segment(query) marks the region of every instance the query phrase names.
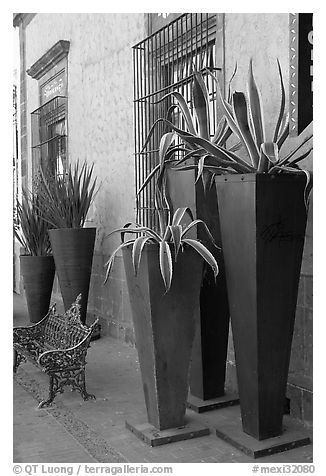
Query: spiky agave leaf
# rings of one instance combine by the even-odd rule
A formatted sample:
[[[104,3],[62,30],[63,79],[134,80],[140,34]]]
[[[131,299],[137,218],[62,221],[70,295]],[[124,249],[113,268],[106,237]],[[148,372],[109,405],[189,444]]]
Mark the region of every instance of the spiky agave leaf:
[[[287,113],[285,114],[284,114],[282,122],[278,140],[277,139],[277,143],[279,151],[287,138],[288,138],[289,134],[289,114]]]
[[[199,223],[200,224],[203,226],[204,226],[206,232],[209,238],[213,245],[217,248],[219,248],[216,244],[214,239],[211,233],[210,232],[208,227],[204,221],[200,219],[197,219],[193,221],[182,231],[182,239],[195,225],[196,227]]]
[[[135,276],[137,274],[140,263],[142,252],[144,246],[148,241],[152,239],[150,236],[142,236],[137,238],[136,238],[133,244],[132,253],[132,259]]]
[[[312,147],[310,148],[304,153],[298,157],[290,161],[291,165],[292,166],[298,163],[303,160],[310,154],[313,149]]]
[[[247,142],[243,135],[241,130],[238,124],[233,115],[235,113],[233,112],[231,106],[226,102],[222,96],[220,89],[219,88],[220,101],[222,109],[224,113],[226,119],[231,130],[240,140],[247,151],[249,156],[250,157],[251,157]],[[252,166],[255,166],[254,162]]]
[[[177,100],[177,104],[174,104],[171,106],[176,107],[174,106],[179,107],[180,110],[188,128],[188,129],[191,133],[196,134],[196,131],[194,126],[194,122],[188,105],[185,99],[182,95],[182,94],[177,91],[173,91],[166,94],[161,98],[157,101],[156,101],[151,104],[157,104],[161,102],[165,99],[171,96],[172,96]]]
[[[129,228],[124,227],[116,229],[111,232],[107,235],[104,237],[107,238],[114,234],[118,232],[123,233],[131,233],[133,234],[144,233],[151,237],[154,241],[159,242],[161,239],[160,235],[154,230],[148,227],[143,226],[139,225],[132,227],[127,227]]]
[[[259,151],[262,143],[265,142],[264,121],[262,106],[262,102],[260,96],[260,92],[255,81],[253,73],[252,62],[252,58],[250,61],[248,79],[248,88],[249,108],[251,115],[252,124],[255,137],[255,141]]]
[[[114,251],[107,262],[105,263],[106,271],[104,282],[104,284],[107,282],[109,275],[112,269],[115,257],[117,254],[121,249],[130,245],[133,243],[133,240],[127,240],[129,241],[120,244]]]
[[[188,213],[189,216],[192,221],[194,220],[193,215],[191,209],[188,207],[180,207],[176,209],[172,218],[172,225],[175,226],[180,225],[180,224],[186,213]]]
[[[189,136],[188,134],[187,138],[188,142],[195,145],[198,145],[205,149],[207,153],[214,156],[218,164],[225,167],[231,167],[240,172],[242,174],[245,169],[248,173],[251,169],[249,164],[247,164],[239,157],[234,154],[230,154],[227,150],[218,146],[203,138],[194,136]],[[182,134],[179,135],[183,138]]]
[[[169,227],[172,238],[174,244],[175,256],[175,262],[177,259],[178,253],[181,245],[182,227],[181,225],[169,225]]]
[[[278,151],[278,147],[276,143],[272,142],[266,142],[262,144],[261,143],[260,157],[257,172],[260,173],[268,172],[271,165],[276,165],[279,159]]]
[[[169,291],[171,285],[173,272],[173,268],[171,251],[169,245],[166,241],[162,240],[159,245],[159,260],[161,273],[164,283],[166,291]]]
[[[273,138],[273,142],[277,142],[279,136],[279,132],[281,128],[282,120],[284,116],[285,104],[285,92],[282,74],[282,72],[279,60],[277,58],[277,62],[280,79],[281,89],[281,101],[280,110],[279,114],[274,133]]]
[[[233,112],[233,116],[236,123],[240,131],[250,157],[253,167],[257,166],[259,158],[259,152],[256,144],[253,138],[249,127],[248,116],[247,104],[245,96],[242,92],[234,92],[232,98]]]
[[[204,260],[209,264],[213,271],[215,279],[217,277],[219,270],[217,263],[213,255],[212,254],[203,244],[196,240],[188,238],[184,238],[182,241],[190,246],[201,255]]]
[[[165,133],[161,138],[159,148],[159,156],[160,170],[162,171],[164,166],[165,158],[167,151],[174,140],[175,136],[175,132],[168,132],[170,133]]]
[[[209,139],[210,135],[209,130],[209,97],[207,89],[204,81],[200,73],[195,70],[193,74],[192,93],[194,110],[198,121],[199,136],[205,139]]]

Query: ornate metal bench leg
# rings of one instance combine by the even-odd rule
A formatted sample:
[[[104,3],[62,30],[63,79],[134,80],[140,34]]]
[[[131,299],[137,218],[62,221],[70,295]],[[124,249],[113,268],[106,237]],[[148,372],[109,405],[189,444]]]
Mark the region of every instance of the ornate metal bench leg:
[[[38,408],[40,408],[47,407],[51,405],[55,397],[56,393],[56,391],[54,383],[54,376],[55,375],[51,374],[49,376],[49,395],[47,400],[44,400],[39,403]]]
[[[84,400],[96,399],[95,395],[91,394],[88,393],[86,389],[85,376],[85,369],[82,369],[79,374],[78,379],[78,385],[80,389],[81,394]]]
[[[25,356],[21,355],[16,349],[14,349],[13,362],[13,372],[16,373],[17,371],[17,369],[21,362],[27,361],[26,360]]]
[[[14,349],[13,354],[13,371],[15,374],[19,365],[18,356],[17,350]]]

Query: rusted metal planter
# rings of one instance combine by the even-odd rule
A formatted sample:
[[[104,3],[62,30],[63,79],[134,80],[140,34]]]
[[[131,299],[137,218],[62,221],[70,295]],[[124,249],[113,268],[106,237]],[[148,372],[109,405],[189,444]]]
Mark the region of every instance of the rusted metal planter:
[[[223,248],[235,352],[243,431],[259,440],[277,436],[282,433],[282,421],[294,323],[299,279],[304,242],[307,214],[304,199],[305,175],[287,174],[274,176],[266,174],[249,174],[247,175],[229,175],[216,178]]]
[[[224,261],[222,252],[212,245],[203,227],[198,226],[196,236],[204,242],[206,247],[211,251],[217,261],[219,268],[219,273],[215,281],[212,270],[207,266],[200,292],[200,311],[197,316],[198,324],[193,347],[190,378],[190,391],[192,395],[204,401],[210,399],[223,396],[225,392],[225,377],[230,317],[226,283]],[[204,191],[202,179],[195,184],[195,171],[176,171],[169,169],[168,173],[169,189],[172,203],[174,208],[189,206],[195,218],[202,219],[207,225],[217,245],[221,248],[221,238],[216,190],[214,186]]]
[[[67,311],[80,293],[82,294],[80,311],[82,323],[85,323],[86,319],[89,287],[91,275],[94,247],[96,232],[96,228],[67,228],[63,229],[53,229],[49,230],[49,234],[59,283],[65,309]]]
[[[22,255],[20,258],[21,274],[22,274],[30,322],[35,323],[39,322],[48,313],[49,308],[55,271],[55,266],[53,256],[26,256]]]
[[[148,422],[158,430],[163,430],[180,427],[185,424],[184,419],[185,415],[189,381],[189,368],[196,323],[195,316],[199,306],[199,292],[202,279],[203,260],[190,247],[179,253],[176,264],[173,262],[174,269],[171,289],[166,293],[160,271],[158,245],[145,245],[142,256],[139,271],[135,277],[131,259],[131,247],[123,248],[123,255],[133,319],[144,393],[147,411]]]

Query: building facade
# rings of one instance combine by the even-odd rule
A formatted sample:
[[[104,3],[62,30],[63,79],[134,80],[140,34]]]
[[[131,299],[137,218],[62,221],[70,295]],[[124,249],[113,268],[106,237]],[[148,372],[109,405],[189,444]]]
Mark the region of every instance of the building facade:
[[[253,59],[255,77],[262,94],[267,127],[275,123],[280,106],[279,101],[280,96],[277,58],[281,64],[288,101],[291,70],[290,65],[290,15],[282,13],[234,14],[172,14],[119,13],[94,14],[76,13],[68,14],[25,13],[14,15],[14,26],[19,29],[20,77],[19,87],[20,159],[21,181],[24,187],[31,187],[34,170],[43,161],[52,157],[52,165],[59,173],[68,164],[79,160],[94,164],[94,171],[101,184],[89,214],[87,226],[96,226],[97,230],[88,312],[101,318],[102,330],[134,346],[135,341],[122,258],[118,256],[108,283],[104,285],[105,263],[118,243],[118,236],[106,237],[112,230],[126,223],[136,221],[136,188],[145,172],[137,162],[141,143],[148,132],[151,113],[139,108],[139,92],[148,97],[178,80],[192,61],[207,62],[206,66],[214,65],[225,89],[237,63],[237,73],[233,80],[233,89],[244,90],[250,57]],[[309,426],[312,421],[312,202],[308,218],[288,385],[288,396],[291,402],[291,413]],[[236,388],[235,361],[230,337],[227,374],[227,385],[232,389]],[[160,73],[155,76],[148,71],[153,67],[154,52],[157,56],[160,50]],[[304,162],[307,169],[312,170],[311,153]],[[306,136],[312,132],[312,123],[301,133]],[[288,142],[292,149],[298,139],[294,136]],[[182,65],[171,70],[171,64]]]

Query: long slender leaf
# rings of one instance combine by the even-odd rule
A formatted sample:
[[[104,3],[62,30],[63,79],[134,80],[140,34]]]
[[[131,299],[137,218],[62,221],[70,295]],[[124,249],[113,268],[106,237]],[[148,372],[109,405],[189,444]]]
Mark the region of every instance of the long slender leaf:
[[[209,129],[209,97],[207,89],[201,75],[196,70],[193,74],[192,93],[194,110],[198,121],[199,132],[199,136],[205,139],[209,139],[210,134]]]
[[[278,153],[278,148],[276,143],[270,142],[266,142],[262,144],[261,145],[261,151],[259,163],[257,172],[260,173],[268,172],[268,171],[271,165],[275,165],[278,161],[279,160]]]
[[[177,105],[179,107],[181,111],[186,123],[189,130],[192,134],[196,134],[196,133],[192,116],[190,110],[184,97],[177,91],[173,91],[168,93],[161,98],[157,101],[153,102],[153,104],[156,104],[161,102],[165,99],[171,96],[175,97],[177,101]],[[172,105],[172,106],[176,106],[176,105]]]
[[[164,166],[164,162],[166,153],[172,142],[174,140],[175,134],[176,133],[169,133],[163,134],[160,141],[159,150],[159,154],[160,170],[162,171]]]
[[[216,244],[214,239],[211,233],[210,232],[208,227],[204,221],[200,219],[197,219],[193,221],[183,230],[182,234],[182,238],[195,226],[196,226],[199,224],[203,225],[208,236],[213,245],[217,248],[219,248]]]
[[[119,245],[114,251],[107,262],[105,264],[106,269],[106,273],[104,281],[104,285],[107,282],[109,275],[113,266],[114,260],[117,253],[123,248],[132,244],[134,240],[130,240],[126,242]]]
[[[253,74],[252,63],[252,58],[250,61],[248,79],[248,86],[249,108],[250,112],[256,141],[257,148],[259,151],[261,145],[265,140],[264,124],[262,106],[262,102],[260,97],[260,93],[254,78]]]
[[[161,273],[164,283],[166,291],[166,292],[169,291],[171,284],[173,272],[172,258],[171,253],[170,247],[166,241],[161,241],[159,247],[159,260]]]
[[[132,259],[135,276],[137,274],[140,263],[143,248],[146,243],[147,242],[152,238],[147,236],[146,236],[137,237],[133,244],[132,253]]]
[[[145,188],[150,181],[160,169],[161,168],[161,164],[159,163],[160,164],[156,165],[148,175],[143,183],[137,192],[137,195],[139,195]]]
[[[279,139],[278,137],[277,143],[279,151],[287,138],[288,138],[289,134],[289,116],[288,114],[284,114],[281,126],[281,130],[279,134]]]
[[[214,275],[215,279],[217,277],[219,270],[217,263],[214,257],[210,251],[201,243],[200,242],[193,239],[183,239],[183,242],[187,244],[197,251],[210,266],[212,268]]]
[[[192,221],[194,220],[192,212],[190,208],[188,207],[179,207],[174,213],[172,220],[172,225],[175,226],[180,225],[180,224],[186,213],[188,213],[189,216]]]
[[[247,103],[244,94],[240,92],[234,92],[232,97],[233,99],[232,103],[233,105],[233,113],[235,121],[240,131],[251,159],[253,166],[257,166],[259,158],[259,151],[255,142],[251,134],[248,121],[248,116]]]
[[[292,156],[293,157],[297,151],[301,149],[301,147],[305,145],[312,137],[312,135],[310,135],[302,142],[292,151],[285,157],[280,161],[278,165],[284,165],[288,164]]]
[[[282,74],[282,72],[279,60],[277,58],[277,62],[280,79],[281,89],[281,101],[280,110],[277,122],[275,129],[273,138],[273,142],[277,142],[278,137],[281,126],[282,120],[284,116],[285,104],[285,92]]]
[[[312,147],[307,150],[309,151],[307,151],[295,159],[294,159],[290,161],[290,165],[292,166],[298,163],[303,160],[310,154],[313,149]]]
[[[175,255],[175,262],[177,259],[178,253],[181,245],[182,227],[181,225],[170,225],[169,227],[173,241],[174,245]]]
[[[116,229],[111,232],[107,235],[104,237],[107,238],[114,234],[118,232],[130,233],[135,234],[141,233],[145,233],[152,237],[157,242],[161,241],[161,238],[158,233],[148,227],[142,226],[134,226],[136,227],[128,228],[124,228],[124,227]]]

